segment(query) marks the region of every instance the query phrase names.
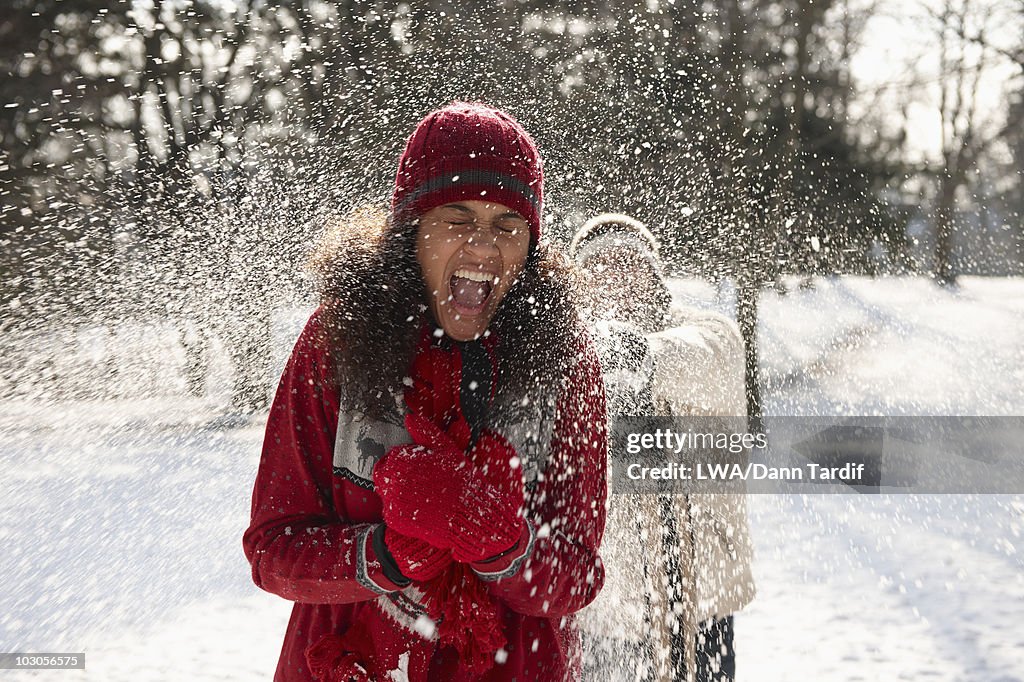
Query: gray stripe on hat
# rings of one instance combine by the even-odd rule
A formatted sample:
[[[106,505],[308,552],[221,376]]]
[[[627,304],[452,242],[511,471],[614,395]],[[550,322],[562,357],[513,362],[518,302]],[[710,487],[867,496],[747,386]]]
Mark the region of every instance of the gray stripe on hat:
[[[489,186],[497,186],[510,189],[526,197],[536,210],[539,206],[539,201],[532,187],[517,178],[501,173],[479,169],[471,169],[463,171],[454,172],[436,176],[423,183],[410,192],[406,197],[396,208],[396,214],[400,214],[411,204],[422,196],[446,187],[457,182]]]

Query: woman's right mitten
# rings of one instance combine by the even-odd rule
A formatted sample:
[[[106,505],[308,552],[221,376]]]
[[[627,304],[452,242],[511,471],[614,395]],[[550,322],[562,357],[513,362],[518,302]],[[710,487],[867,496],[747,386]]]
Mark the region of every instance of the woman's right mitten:
[[[490,430],[485,430],[470,452],[473,464],[458,504],[451,511],[453,557],[456,561],[471,563],[489,559],[508,551],[522,538],[526,521],[522,514],[525,496],[522,470],[516,450],[505,438]]]

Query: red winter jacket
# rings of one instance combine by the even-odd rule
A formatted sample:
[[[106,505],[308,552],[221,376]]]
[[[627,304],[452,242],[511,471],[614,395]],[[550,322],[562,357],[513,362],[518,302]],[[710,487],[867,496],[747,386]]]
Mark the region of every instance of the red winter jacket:
[[[457,679],[453,649],[430,643],[409,624],[417,617],[417,588],[400,588],[385,577],[367,536],[382,519],[380,501],[367,480],[338,465],[339,399],[321,329],[323,308],[311,315],[284,369],[269,416],[260,464],[253,492],[251,522],[242,539],[256,586],[295,602],[274,678],[275,682],[308,682],[314,679],[305,659],[306,648],[328,633],[342,634],[357,624],[380,650],[394,651],[410,645],[430,660],[407,661],[409,681]],[[571,615],[591,602],[603,586],[604,575],[598,553],[605,522],[607,440],[604,390],[596,357],[588,342],[557,400],[546,463],[528,497],[527,519],[532,535],[522,556],[510,555],[487,565],[486,585],[498,607],[507,644],[496,664],[480,679],[513,681],[578,679],[579,675],[579,639]]]

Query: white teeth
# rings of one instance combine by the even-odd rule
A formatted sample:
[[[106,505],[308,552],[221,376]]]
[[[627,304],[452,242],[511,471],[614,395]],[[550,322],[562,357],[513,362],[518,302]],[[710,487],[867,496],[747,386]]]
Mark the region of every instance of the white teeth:
[[[454,273],[454,276],[467,279],[473,281],[493,283],[495,279],[494,275],[488,273],[461,268]]]

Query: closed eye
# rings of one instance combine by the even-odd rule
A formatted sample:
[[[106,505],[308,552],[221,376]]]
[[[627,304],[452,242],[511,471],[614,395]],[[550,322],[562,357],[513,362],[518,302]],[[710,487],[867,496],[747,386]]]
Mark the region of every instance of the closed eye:
[[[525,221],[519,220],[505,220],[497,223],[498,228],[505,232],[512,233],[520,231],[525,231],[527,228]]]

